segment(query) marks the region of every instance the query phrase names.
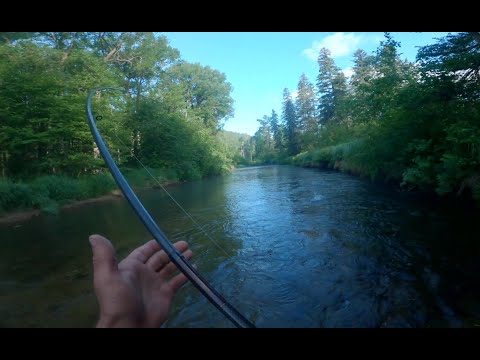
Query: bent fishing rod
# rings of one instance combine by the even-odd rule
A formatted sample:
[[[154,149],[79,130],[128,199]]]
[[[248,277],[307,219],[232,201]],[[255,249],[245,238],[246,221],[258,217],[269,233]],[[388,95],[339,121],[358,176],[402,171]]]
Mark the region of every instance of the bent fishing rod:
[[[145,208],[131,188],[119,169],[106,146],[102,137],[97,128],[91,106],[93,95],[100,91],[120,91],[124,93],[127,92],[122,89],[111,87],[100,87],[90,91],[88,95],[86,108],[87,114],[87,118],[89,126],[99,150],[109,170],[128,202],[131,206],[136,214],[160,246],[168,255],[170,259],[177,267],[211,303],[231,321],[238,327],[243,328],[254,328],[255,326],[248,320],[215,290],[183,256],[172,244],[164,233],[159,227]]]

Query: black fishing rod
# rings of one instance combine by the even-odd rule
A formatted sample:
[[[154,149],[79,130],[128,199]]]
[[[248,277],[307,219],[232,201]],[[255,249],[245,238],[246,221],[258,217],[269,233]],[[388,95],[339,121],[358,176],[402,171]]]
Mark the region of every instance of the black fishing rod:
[[[170,259],[177,267],[197,288],[201,293],[231,321],[238,327],[243,328],[254,328],[255,326],[221,296],[198,272],[195,268],[191,266],[181,253],[179,253],[156,223],[135,194],[122,174],[111,156],[97,128],[91,107],[92,98],[96,92],[111,90],[126,92],[122,89],[111,87],[100,87],[90,91],[87,100],[86,110],[88,123],[98,148],[108,167],[110,172],[134,211],[158,243],[168,255]]]

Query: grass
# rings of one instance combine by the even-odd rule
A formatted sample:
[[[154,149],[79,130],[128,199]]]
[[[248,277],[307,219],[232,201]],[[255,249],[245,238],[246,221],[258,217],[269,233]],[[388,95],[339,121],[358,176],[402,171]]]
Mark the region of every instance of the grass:
[[[99,173],[99,174],[74,178],[61,175],[47,175],[39,177],[27,182],[21,181],[12,181],[8,179],[0,179],[0,216],[11,212],[28,209],[39,209],[45,213],[56,214],[62,205],[80,200],[94,198],[111,193],[117,186],[112,176],[108,173]],[[122,171],[130,184],[134,187],[153,187],[158,185],[157,183],[145,169],[127,169]],[[162,184],[174,182],[178,181],[178,176],[174,171],[166,169],[148,169],[151,174]]]

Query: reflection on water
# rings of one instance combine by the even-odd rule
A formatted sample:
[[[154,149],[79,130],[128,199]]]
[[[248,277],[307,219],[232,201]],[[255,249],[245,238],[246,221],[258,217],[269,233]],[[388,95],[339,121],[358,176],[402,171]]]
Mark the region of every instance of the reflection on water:
[[[259,327],[446,327],[475,326],[480,324],[480,282],[477,275],[480,269],[480,217],[478,211],[425,202],[341,173],[283,166],[239,169],[228,176],[168,187],[172,194],[217,242],[221,250],[199,229],[158,189],[140,193],[145,206],[172,240],[187,239],[195,253],[194,261],[203,275],[237,308]],[[98,312],[92,290],[91,255],[87,236],[92,233],[101,233],[113,240],[121,258],[133,248],[149,239],[149,235],[122,198],[62,211],[59,216],[42,216],[26,222],[0,226],[0,326],[7,327],[92,327]],[[167,327],[231,327],[230,323],[191,286],[187,285],[176,298]]]

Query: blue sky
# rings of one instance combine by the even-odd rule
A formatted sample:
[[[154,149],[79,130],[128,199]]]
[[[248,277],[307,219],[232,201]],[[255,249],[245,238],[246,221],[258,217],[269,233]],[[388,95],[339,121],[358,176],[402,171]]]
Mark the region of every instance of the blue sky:
[[[253,135],[259,126],[257,119],[270,114],[272,109],[281,114],[282,91],[286,87],[293,93],[296,89],[300,75],[304,72],[311,82],[315,83],[318,70],[316,60],[319,48],[326,47],[330,49],[336,65],[343,69],[347,75],[352,65],[353,53],[360,48],[370,54],[374,52],[384,37],[382,32],[330,32],[323,33],[313,32],[167,32],[164,35],[169,39],[170,45],[179,50],[184,60],[209,66],[224,73],[234,89],[231,95],[235,102],[235,115],[226,122],[224,129]],[[413,61],[417,52],[416,47],[435,43],[434,38],[440,38],[448,34],[444,32],[424,32],[420,33],[392,32],[393,39],[401,43],[401,57]]]

